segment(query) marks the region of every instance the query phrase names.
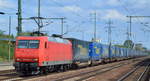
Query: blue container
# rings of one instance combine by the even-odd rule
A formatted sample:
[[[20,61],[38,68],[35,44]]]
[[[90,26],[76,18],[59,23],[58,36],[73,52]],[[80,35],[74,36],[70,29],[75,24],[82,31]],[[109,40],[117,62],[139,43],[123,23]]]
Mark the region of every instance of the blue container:
[[[125,48],[123,48],[123,56],[124,58],[127,57],[127,49]]]
[[[126,47],[125,51],[126,49],[126,59],[128,56],[128,49]]]
[[[117,54],[116,53],[116,47],[115,46],[111,46],[110,54],[112,55],[109,55],[113,58],[116,58]]]
[[[119,58],[120,56],[120,48],[118,47],[115,48],[116,52],[116,57]]]
[[[101,58],[103,50],[102,45],[103,47],[103,45],[99,43],[91,42],[89,48],[90,52],[89,53],[90,58],[92,61],[96,61],[101,60]]]
[[[122,50],[123,49],[119,48],[118,47],[119,53],[118,57],[121,58],[123,55]]]

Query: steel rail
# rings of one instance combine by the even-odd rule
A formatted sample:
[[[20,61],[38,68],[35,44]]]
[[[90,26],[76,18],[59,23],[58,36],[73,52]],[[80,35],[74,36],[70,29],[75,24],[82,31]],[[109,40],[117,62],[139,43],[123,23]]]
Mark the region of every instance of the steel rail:
[[[71,79],[79,76],[79,77],[81,77],[81,78],[78,79],[78,80],[75,81],[81,81],[96,75],[99,74],[110,71],[110,70],[120,67],[124,65],[128,64],[130,63],[122,63],[124,64],[120,63],[118,64],[107,67],[102,68],[91,71],[86,72],[74,75],[70,76],[57,79],[54,81],[61,81]],[[87,76],[85,77],[83,77],[83,79],[81,76],[86,75],[87,74],[91,74]]]
[[[137,66],[127,73],[123,76],[116,81],[123,81],[124,80],[133,73],[138,69],[140,68],[140,65]],[[144,63],[140,64],[143,65],[143,64]]]
[[[141,81],[144,76],[149,69],[150,64],[148,64],[144,71],[140,76],[137,81]]]

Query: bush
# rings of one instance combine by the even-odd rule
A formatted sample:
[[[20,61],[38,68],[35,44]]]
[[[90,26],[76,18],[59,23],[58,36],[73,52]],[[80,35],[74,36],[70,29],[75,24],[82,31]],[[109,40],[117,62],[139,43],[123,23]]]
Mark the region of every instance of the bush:
[[[5,61],[9,59],[9,46],[8,41],[0,41],[0,61]],[[10,46],[10,58],[13,59],[14,47]]]

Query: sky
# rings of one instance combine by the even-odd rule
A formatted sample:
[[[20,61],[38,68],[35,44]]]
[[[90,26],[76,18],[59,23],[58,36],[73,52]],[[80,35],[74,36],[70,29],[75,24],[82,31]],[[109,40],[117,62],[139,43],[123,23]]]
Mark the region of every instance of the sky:
[[[112,24],[111,23],[112,29],[112,43],[115,44],[123,44],[127,37],[126,32],[127,34],[127,29],[129,26],[129,20],[126,16],[130,15],[135,16],[149,16],[150,10],[149,11],[150,8],[149,3],[150,5],[150,0],[41,0],[41,17],[50,18],[58,18],[65,17],[64,24],[64,32],[69,31],[69,33],[63,36],[65,37],[76,38],[89,41],[93,38],[94,26],[94,14],[96,11],[97,15],[97,26],[96,24],[97,30],[97,39],[101,40],[101,43],[106,44],[108,43],[108,30],[107,32],[108,26],[108,21],[111,20]],[[18,0],[0,0],[0,12],[4,12],[9,14],[1,15],[0,16],[0,30],[7,31],[4,33],[8,34],[8,17],[11,16],[12,18],[12,28],[11,33],[15,35],[16,35],[17,20],[17,16],[14,14],[17,13],[17,7]],[[142,43],[145,47],[150,48],[150,44],[149,40],[150,40],[148,31],[150,30],[149,23],[150,18],[134,18],[132,24],[132,35],[131,39],[132,39],[134,43]],[[22,17],[25,18],[33,17],[37,16],[38,0],[22,0]],[[60,34],[61,32],[61,27],[60,20],[44,20],[43,23],[45,25],[42,29],[42,31],[48,33],[49,35],[56,34]],[[33,21],[35,20],[23,20],[23,31],[32,31],[37,30],[37,24]]]

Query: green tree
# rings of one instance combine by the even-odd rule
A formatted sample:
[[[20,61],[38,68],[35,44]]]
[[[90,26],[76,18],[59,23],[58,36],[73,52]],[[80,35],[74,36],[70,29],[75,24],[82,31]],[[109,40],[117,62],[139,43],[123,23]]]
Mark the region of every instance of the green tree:
[[[133,49],[134,45],[135,44],[131,41],[133,40],[126,40],[124,43],[124,45],[125,47]]]

